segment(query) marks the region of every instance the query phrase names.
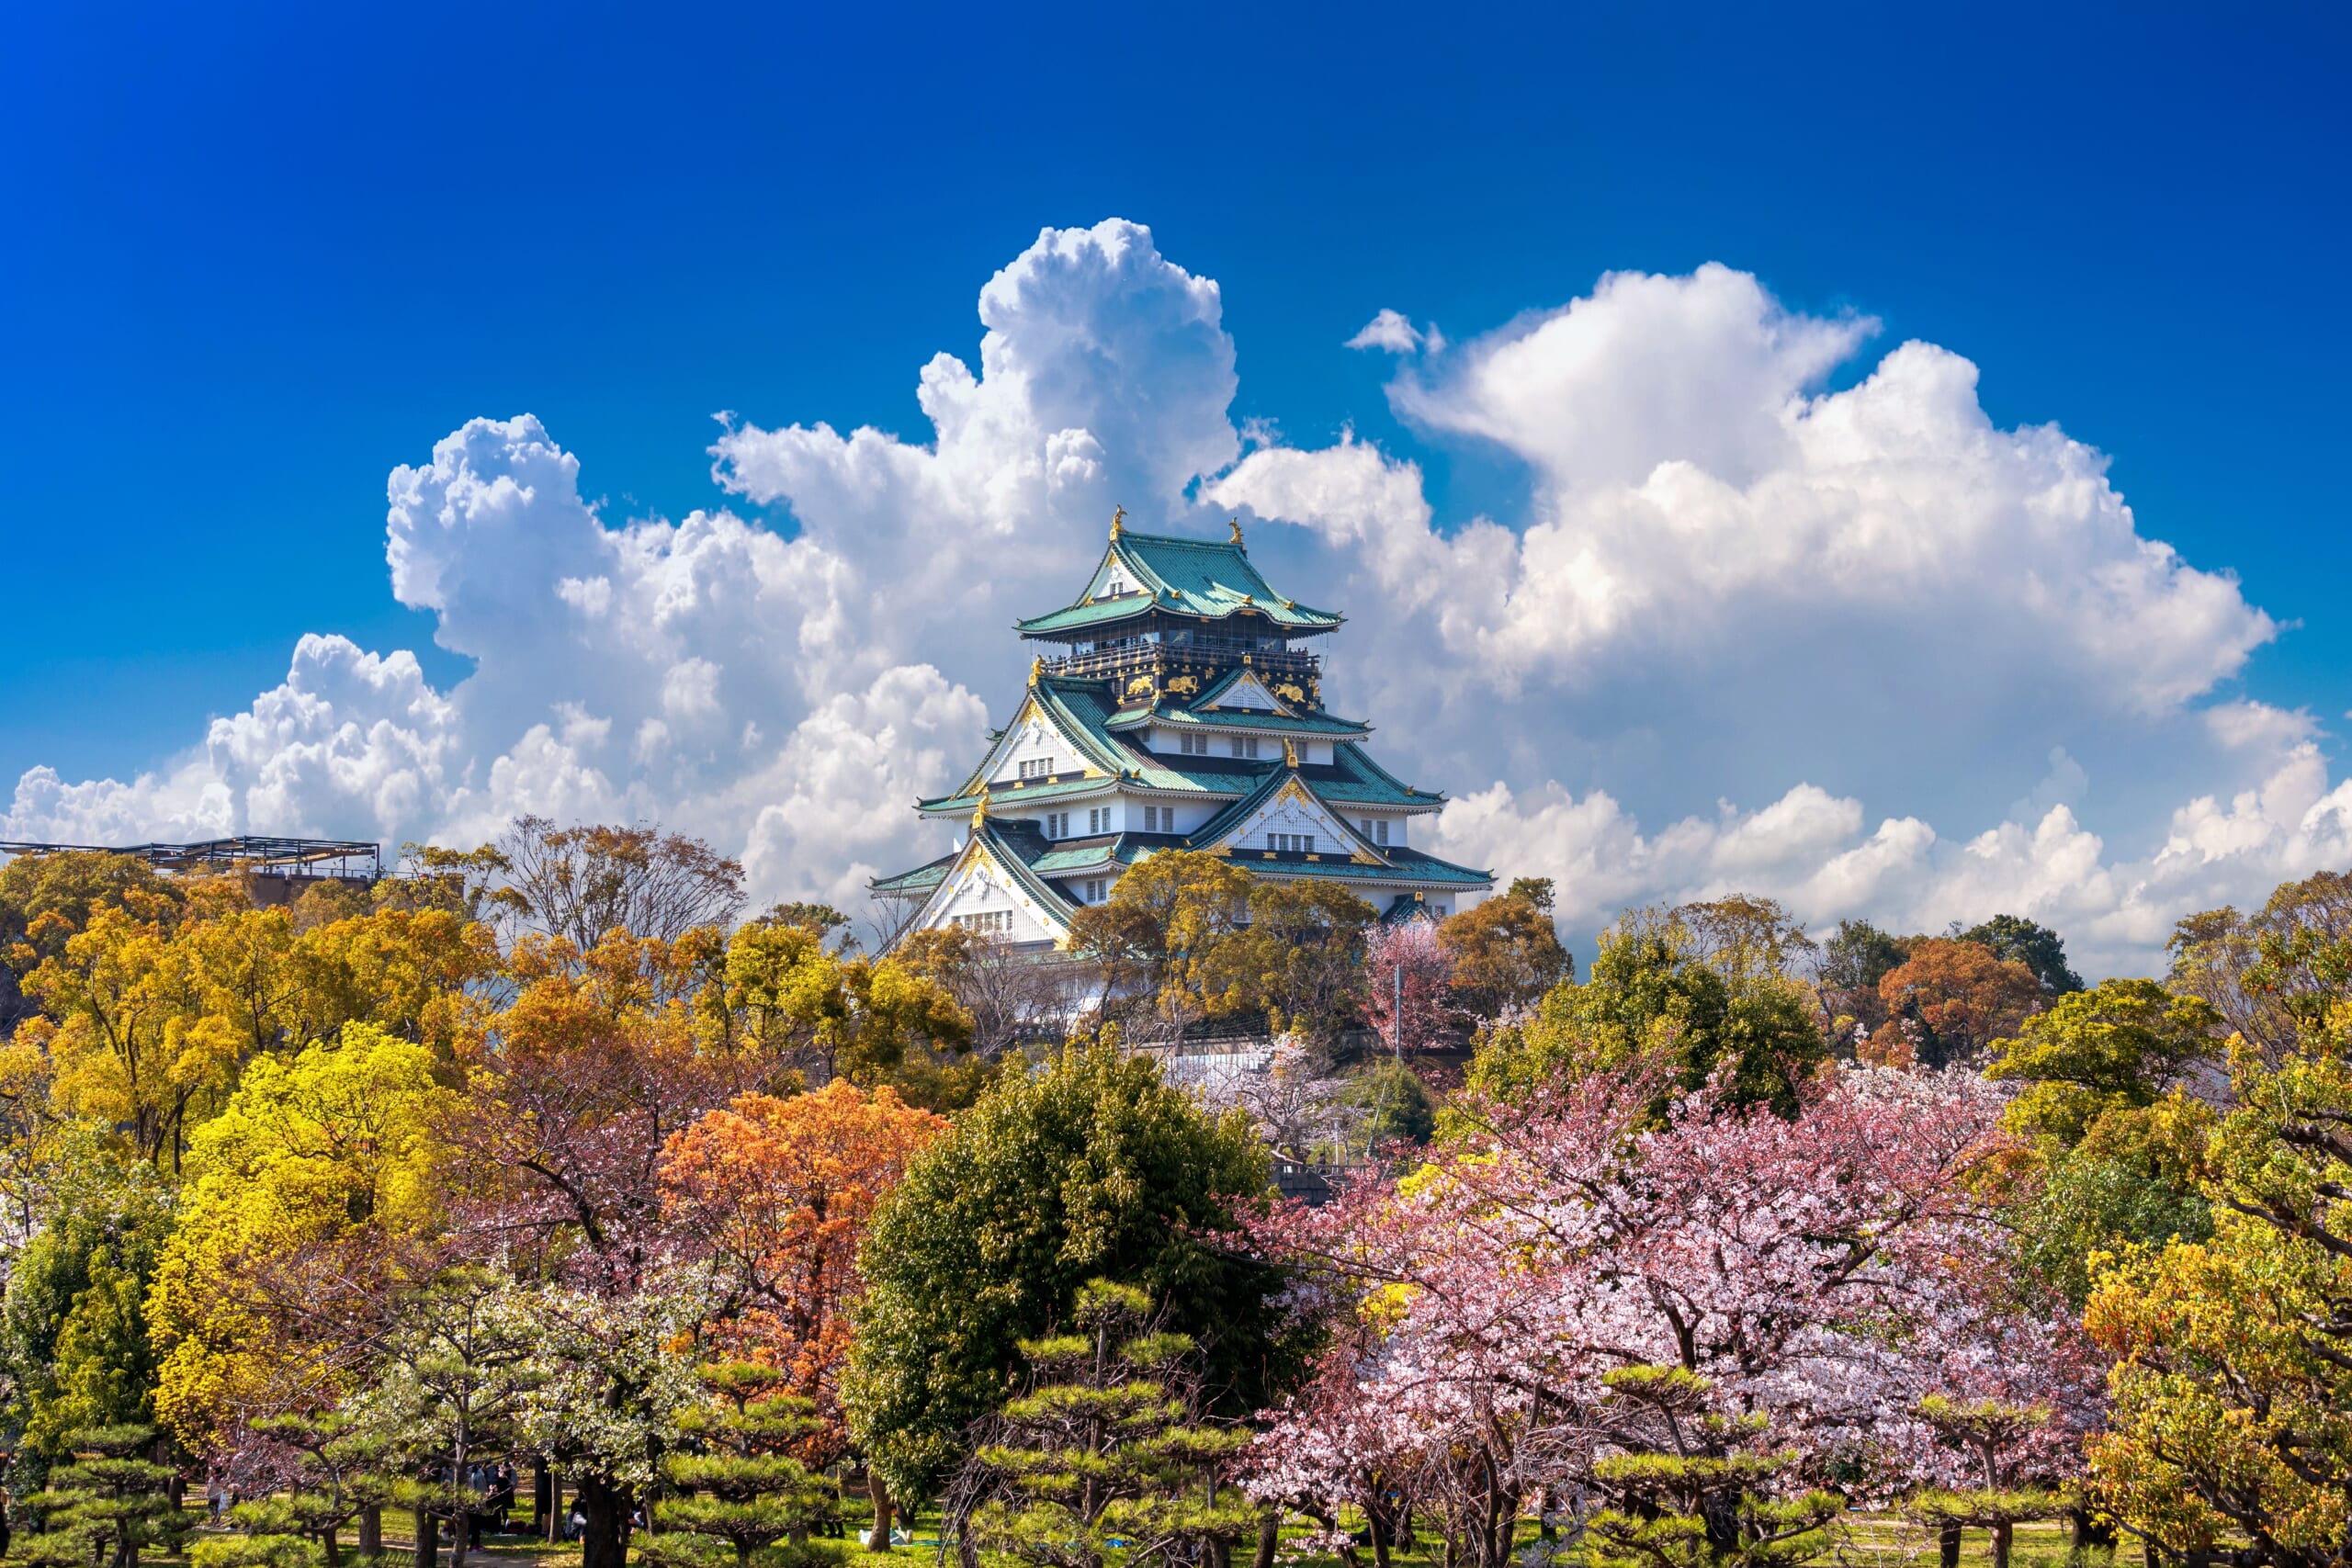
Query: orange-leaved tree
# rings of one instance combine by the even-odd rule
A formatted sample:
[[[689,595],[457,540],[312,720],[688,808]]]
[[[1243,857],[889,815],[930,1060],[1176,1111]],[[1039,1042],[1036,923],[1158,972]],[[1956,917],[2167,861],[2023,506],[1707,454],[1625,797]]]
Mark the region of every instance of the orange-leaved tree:
[[[821,1090],[788,1098],[747,1092],[672,1137],[664,1155],[666,1205],[675,1234],[706,1249],[733,1289],[723,1331],[736,1352],[771,1362],[787,1374],[788,1391],[809,1401],[823,1427],[807,1438],[797,1457],[820,1468],[842,1457],[848,1443],[838,1383],[851,1341],[850,1311],[860,1286],[855,1257],[876,1205],[916,1154],[946,1128],[944,1118],[903,1103],[888,1086],[865,1092],[838,1078]]]

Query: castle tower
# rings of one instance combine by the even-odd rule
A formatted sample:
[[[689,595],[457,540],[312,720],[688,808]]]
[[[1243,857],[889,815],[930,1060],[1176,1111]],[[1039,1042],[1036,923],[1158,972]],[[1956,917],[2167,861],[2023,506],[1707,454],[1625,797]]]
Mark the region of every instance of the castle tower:
[[[1339,880],[1392,919],[1457,912],[1491,891],[1494,874],[1456,865],[1413,846],[1413,824],[1442,808],[1444,795],[1409,787],[1374,763],[1365,747],[1372,727],[1324,711],[1318,656],[1301,646],[1340,626],[1342,615],[1302,605],[1274,591],[1251,565],[1238,523],[1225,542],[1129,532],[1115,516],[1106,551],[1080,597],[1067,606],[1016,624],[1021,637],[1044,645],[1016,712],[956,792],[916,805],[923,817],[968,821],[966,840],[944,858],[871,885],[877,895],[922,901],[910,930],[961,923],[1017,945],[1061,943],[1078,907],[1103,901],[1126,867],[1160,848],[1215,851],[1260,877]]]

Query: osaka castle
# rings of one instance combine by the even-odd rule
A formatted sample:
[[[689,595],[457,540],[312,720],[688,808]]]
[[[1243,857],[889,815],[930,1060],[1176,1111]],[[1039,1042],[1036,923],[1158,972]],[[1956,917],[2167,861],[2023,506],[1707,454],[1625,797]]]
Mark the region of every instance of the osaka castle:
[[[1105,553],[1074,603],[1015,624],[1020,637],[1042,646],[1014,714],[954,793],[916,803],[922,817],[969,825],[953,853],[871,885],[876,896],[921,901],[908,930],[958,924],[1020,946],[1064,943],[1078,908],[1104,901],[1126,869],[1159,850],[1210,851],[1262,878],[1334,880],[1370,901],[1385,919],[1445,915],[1472,905],[1493,888],[1493,873],[1457,865],[1414,846],[1414,832],[1446,804],[1443,794],[1409,786],[1374,762],[1367,748],[1373,727],[1325,710],[1320,658],[1309,646],[1343,625],[1343,615],[1302,604],[1272,588],[1252,565],[1238,522],[1226,542],[1127,531],[1114,515]]]

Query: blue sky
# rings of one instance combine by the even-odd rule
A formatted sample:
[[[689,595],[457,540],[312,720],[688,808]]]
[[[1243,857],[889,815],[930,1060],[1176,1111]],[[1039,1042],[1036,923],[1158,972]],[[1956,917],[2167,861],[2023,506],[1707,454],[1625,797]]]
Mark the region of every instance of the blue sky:
[[[17,12],[0,56],[1,524],[16,592],[0,625],[0,781],[41,763],[73,781],[153,769],[281,678],[304,632],[413,650],[444,691],[469,668],[386,590],[384,478],[474,415],[537,414],[612,521],[721,505],[790,533],[793,509],[711,484],[716,411],[766,427],[820,419],[928,440],[913,372],[935,353],[976,355],[975,289],[1048,227],[1134,219],[1171,263],[1219,283],[1239,379],[1230,413],[1319,447],[1346,429],[1421,466],[1441,533],[1483,513],[1510,520],[1536,481],[1514,453],[1397,418],[1388,358],[1340,346],[1384,306],[1464,340],[1588,293],[1611,269],[1680,275],[1713,260],[1752,273],[1792,312],[1875,316],[1881,333],[1827,380],[1846,387],[1899,343],[1924,338],[1977,364],[1984,411],[2003,428],[2052,422],[2104,454],[2138,525],[2291,627],[2206,697],[2245,690],[2332,725],[2352,705],[2352,560],[2340,480],[2347,353],[2346,25],[2332,8],[1811,7],[786,9],[522,6],[346,14],[314,7]],[[1793,781],[1744,776],[1738,758],[1696,791],[1761,804]]]

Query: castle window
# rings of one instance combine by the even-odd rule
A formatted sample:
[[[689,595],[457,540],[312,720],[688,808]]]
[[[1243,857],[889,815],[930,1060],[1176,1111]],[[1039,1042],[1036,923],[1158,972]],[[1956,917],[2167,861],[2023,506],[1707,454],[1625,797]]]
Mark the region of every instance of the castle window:
[[[1257,738],[1233,738],[1230,742],[1230,753],[1233,758],[1255,760],[1259,754],[1259,742]]]
[[[1208,750],[1208,737],[1189,732],[1182,732],[1179,736],[1180,753],[1187,755],[1206,755]]]
[[[1107,808],[1091,808],[1089,814],[1089,833],[1102,833],[1109,829],[1111,811]]]
[[[1046,836],[1050,840],[1068,836],[1069,825],[1068,813],[1048,813],[1045,819]]]
[[[1310,834],[1271,833],[1269,837],[1270,847],[1279,852],[1313,853],[1316,850],[1316,837]]]
[[[995,936],[1010,935],[1012,929],[1012,912],[1008,910],[976,912],[953,917],[954,925],[977,932]]]
[[[1020,762],[1018,773],[1022,780],[1042,779],[1050,777],[1053,772],[1052,758],[1047,756],[1025,760]]]
[[[1107,895],[1107,879],[1096,878],[1087,880],[1084,885],[1084,902],[1091,904],[1099,904],[1104,901]]]
[[[1166,811],[1156,806],[1146,806],[1145,810],[1145,830],[1152,832],[1162,831],[1165,819],[1172,816],[1172,807]],[[1172,830],[1171,823],[1169,830]]]
[[[1374,837],[1376,844],[1385,847],[1389,841],[1389,824],[1385,818],[1374,822]]]

